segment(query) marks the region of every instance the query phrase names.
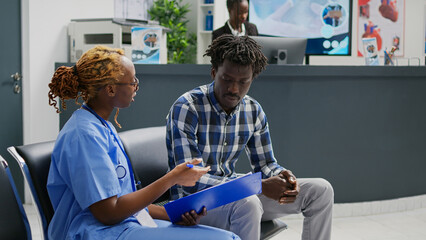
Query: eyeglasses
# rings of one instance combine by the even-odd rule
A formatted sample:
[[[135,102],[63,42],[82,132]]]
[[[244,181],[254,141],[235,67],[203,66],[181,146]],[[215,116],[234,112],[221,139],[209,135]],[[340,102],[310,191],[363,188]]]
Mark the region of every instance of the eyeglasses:
[[[139,84],[140,82],[138,78],[136,77],[134,77],[134,79],[135,81],[131,83],[115,83],[115,85],[130,85],[134,87],[135,87],[135,91],[138,91],[139,89]]]

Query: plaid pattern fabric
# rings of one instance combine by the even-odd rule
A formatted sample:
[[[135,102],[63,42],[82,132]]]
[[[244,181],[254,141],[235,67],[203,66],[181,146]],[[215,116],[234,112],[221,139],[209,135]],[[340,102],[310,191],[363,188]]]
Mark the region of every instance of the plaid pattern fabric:
[[[232,113],[228,115],[221,107],[215,97],[213,92],[214,82],[207,85],[201,86],[184,94],[173,104],[167,117],[167,133],[166,138],[170,170],[181,163],[197,158],[203,158],[203,166],[211,166],[211,171],[200,179],[194,187],[184,187],[176,185],[171,188],[171,199],[177,199],[198,191],[221,183],[238,176],[235,172],[235,165],[241,153],[245,150],[250,160],[254,172],[262,172],[263,178],[279,174],[284,168],[279,166],[274,156],[266,116],[258,102],[246,95]]]

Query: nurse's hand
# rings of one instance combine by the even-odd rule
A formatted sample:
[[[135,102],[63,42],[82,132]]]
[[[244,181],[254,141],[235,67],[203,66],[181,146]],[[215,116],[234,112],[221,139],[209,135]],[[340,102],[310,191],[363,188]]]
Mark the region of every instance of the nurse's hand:
[[[175,184],[181,185],[187,187],[194,186],[201,176],[207,173],[210,169],[210,167],[203,167],[195,166],[202,162],[202,159],[198,158],[197,158],[187,162],[183,163],[176,166],[169,174],[170,174],[175,177]],[[190,167],[187,166],[189,165]]]
[[[188,226],[197,225],[202,217],[207,215],[207,211],[205,207],[204,207],[200,213],[198,215],[195,210],[193,210],[189,212],[187,212],[181,215],[182,218],[183,219],[175,224],[179,225]]]

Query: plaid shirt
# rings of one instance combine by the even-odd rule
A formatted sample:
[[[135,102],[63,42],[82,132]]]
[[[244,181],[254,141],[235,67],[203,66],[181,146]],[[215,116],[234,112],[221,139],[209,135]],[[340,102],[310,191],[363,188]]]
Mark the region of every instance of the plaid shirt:
[[[274,156],[266,116],[258,102],[246,95],[236,107],[232,113],[228,114],[222,109],[215,97],[213,90],[215,82],[199,87],[182,95],[173,105],[167,117],[167,133],[166,138],[170,170],[180,163],[189,161],[195,158],[203,158],[203,166],[210,166],[211,170],[206,174],[202,176],[194,187],[184,187],[176,185],[171,188],[171,199],[177,199],[198,191],[221,183],[238,176],[235,172],[235,163],[245,148],[254,172],[262,171],[262,177],[266,178],[279,174],[284,168],[279,166]]]

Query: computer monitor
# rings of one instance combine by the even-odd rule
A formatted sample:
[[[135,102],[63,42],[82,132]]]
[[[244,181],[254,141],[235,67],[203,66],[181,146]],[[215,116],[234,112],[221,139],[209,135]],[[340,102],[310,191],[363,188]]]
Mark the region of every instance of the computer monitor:
[[[251,36],[262,48],[262,52],[268,59],[268,64],[276,64],[280,65],[289,64],[303,64],[307,43],[307,38],[293,38],[275,37],[255,36]]]

